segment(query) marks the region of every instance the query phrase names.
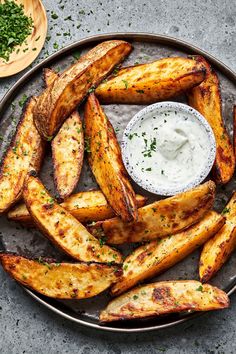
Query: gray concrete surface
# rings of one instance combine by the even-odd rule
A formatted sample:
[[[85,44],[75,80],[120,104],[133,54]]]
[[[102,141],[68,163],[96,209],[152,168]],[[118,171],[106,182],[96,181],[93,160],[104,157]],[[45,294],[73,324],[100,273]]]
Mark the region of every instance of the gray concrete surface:
[[[228,353],[236,353],[236,339],[235,335],[236,325],[236,295],[232,296],[230,309],[221,312],[211,313],[179,327],[152,333],[133,335],[106,334],[79,327],[59,317],[36,303],[14,282],[0,269],[0,354],[39,353],[78,353],[82,354],[97,353],[109,354],[132,353],[164,353],[168,354],[185,353]],[[134,0],[130,1],[120,0],[107,1],[77,0],[58,1],[42,0],[48,10],[49,28],[48,34],[51,38],[46,44],[37,62],[63,46],[86,36],[99,33],[126,31],[143,31],[170,35],[184,39],[206,50],[221,59],[230,67],[236,71],[236,45],[235,41],[236,29],[236,0],[230,0],[159,0],[144,1]],[[13,78],[0,81],[0,98],[17,79],[20,75]],[[59,17],[55,20],[50,18],[52,9]],[[64,19],[70,15],[74,21]]]

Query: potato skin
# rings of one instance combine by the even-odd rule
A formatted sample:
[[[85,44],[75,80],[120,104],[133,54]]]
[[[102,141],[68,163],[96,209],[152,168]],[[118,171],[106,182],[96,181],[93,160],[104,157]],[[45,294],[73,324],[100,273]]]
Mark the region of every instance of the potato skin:
[[[213,176],[216,182],[222,184],[228,183],[234,174],[235,166],[235,158],[233,148],[229,136],[225,127],[222,115],[222,104],[219,80],[215,71],[211,67],[207,61],[201,57],[197,57],[199,61],[204,62],[207,69],[207,77],[201,84],[188,91],[188,103],[205,117],[212,128],[216,141],[216,159],[212,171]]]
[[[106,237],[108,243],[113,244],[120,244],[124,243],[148,241],[174,234],[183,230],[200,220],[208,210],[212,207],[215,195],[215,182],[209,181],[190,190],[172,197],[158,201],[138,209],[138,220],[135,222],[125,223],[118,217],[99,222],[90,229],[95,236],[98,231],[99,235],[102,231]]]
[[[224,226],[215,234],[215,236],[206,242],[202,250],[199,263],[199,274],[201,282],[206,282],[210,280],[223,265],[227,261],[231,254],[234,250],[236,245],[236,192],[235,192],[226,206],[223,211],[224,216],[226,217],[226,222]]]
[[[60,204],[60,205],[72,214],[78,220],[83,223],[95,221],[99,221],[114,217],[115,215],[114,211],[112,210],[102,192],[98,190],[93,190],[91,191],[80,192],[66,198],[64,202]],[[34,226],[34,223],[24,203],[20,203],[15,206],[9,210],[8,215],[8,219],[14,221],[22,223],[24,225],[30,226]],[[137,206],[140,207],[144,206],[148,198],[140,195],[136,195]]]
[[[85,133],[87,144],[89,144],[88,160],[92,171],[98,184],[114,211],[118,215],[126,222],[137,219],[137,206],[134,192],[129,180],[123,163],[120,149],[113,127],[107,118],[94,94],[90,94],[85,105],[85,111],[84,115],[85,119]]]
[[[45,88],[49,87],[59,76],[59,74],[53,70],[49,68],[44,68],[43,71],[43,77]]]
[[[177,313],[185,311],[206,311],[226,308],[229,307],[229,298],[225,292],[208,284],[201,284],[200,282],[193,280],[185,280],[179,281],[164,281],[150,284],[136,288],[112,300],[104,310],[100,314],[100,322],[108,322],[120,320],[125,320],[152,317],[172,313]]]
[[[110,285],[116,281],[121,273],[121,269],[116,266],[110,266],[102,264],[90,263],[91,264],[81,263],[61,263],[51,262],[49,263],[44,259],[32,260],[21,256],[10,254],[0,254],[0,261],[5,271],[13,278],[23,285],[46,296],[59,299],[80,299],[92,297],[107,289]]]
[[[36,103],[36,97],[31,97],[27,102],[24,108],[19,122],[16,129],[16,132],[2,160],[0,171],[0,213],[6,212],[7,210],[21,198],[23,185],[27,173],[32,169],[39,171],[44,153],[44,143],[34,125],[32,111]]]
[[[40,95],[34,111],[34,119],[36,126],[42,137],[43,137],[47,140],[52,138],[58,130],[64,121],[76,108],[78,104],[80,104],[91,89],[96,86],[103,80],[105,76],[111,72],[115,65],[119,64],[130,52],[132,48],[130,44],[124,41],[118,40],[112,40],[101,43],[92,49],[78,60],[78,61],[65,71]]]
[[[122,263],[122,258],[119,252],[105,245],[89,233],[87,229],[75,218],[67,211],[55,202],[51,197],[39,179],[33,176],[29,176],[25,182],[24,186],[23,195],[27,208],[39,229],[59,248],[67,254],[77,260],[87,262],[109,263],[111,262],[118,263]]]
[[[137,104],[149,104],[168,99],[172,97],[176,96],[202,82],[206,75],[206,69],[204,63],[194,59],[179,57],[173,57],[169,58],[164,58],[150,63],[137,65],[123,68],[116,74],[107,79],[98,86],[95,92],[96,95],[101,102],[107,104],[114,103]]]
[[[67,197],[72,193],[76,186],[79,180],[83,163],[84,151],[84,137],[82,123],[79,113],[75,110],[66,120],[61,127],[59,131],[52,141],[51,145],[52,147],[52,154],[54,174],[54,179],[57,191],[60,197],[63,199]]]
[[[115,285],[111,288],[111,294],[117,296],[135,285],[139,282],[162,273],[189,255],[213,236],[225,223],[225,218],[213,211],[209,211],[200,221],[187,229],[174,235],[171,235],[160,240],[156,240],[141,246],[134,250],[125,260],[123,264],[123,275]]]

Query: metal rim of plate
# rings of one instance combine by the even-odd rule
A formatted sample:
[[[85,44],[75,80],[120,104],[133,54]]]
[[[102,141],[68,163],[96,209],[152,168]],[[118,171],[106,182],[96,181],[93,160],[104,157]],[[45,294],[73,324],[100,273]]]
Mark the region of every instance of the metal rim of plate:
[[[137,33],[130,32],[126,33],[110,33],[91,36],[77,41],[63,48],[42,61],[42,62],[36,65],[19,79],[4,96],[0,103],[0,114],[7,107],[16,94],[18,89],[24,86],[25,82],[29,80],[44,67],[54,61],[58,58],[69,54],[78,48],[98,43],[105,40],[120,39],[131,41],[146,42],[167,45],[187,52],[191,55],[202,55],[216,68],[223,73],[230,80],[236,84],[236,73],[222,62],[207,52],[183,40],[168,36],[143,32]],[[61,316],[78,324],[88,327],[109,332],[131,333],[144,332],[167,328],[178,325],[203,314],[202,312],[198,312],[184,315],[182,318],[175,320],[168,320],[163,324],[140,326],[140,322],[136,321],[135,326],[131,327],[124,325],[122,327],[122,321],[119,322],[119,327],[97,324],[81,318],[75,313],[58,302],[52,299],[40,295],[24,287],[23,287],[26,292],[37,301],[49,309]],[[236,278],[228,286],[226,290],[227,294],[230,295],[236,291]]]

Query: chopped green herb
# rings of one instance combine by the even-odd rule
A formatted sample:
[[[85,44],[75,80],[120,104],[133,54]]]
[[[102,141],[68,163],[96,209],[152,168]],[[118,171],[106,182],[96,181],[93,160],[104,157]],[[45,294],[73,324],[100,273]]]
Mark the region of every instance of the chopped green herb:
[[[144,90],[136,90],[137,93],[143,94],[144,92]]]
[[[47,198],[47,203],[51,204],[52,207],[54,203],[54,199],[53,198],[49,198],[48,200]]]
[[[106,237],[102,237],[99,239],[99,243],[102,248],[103,246],[106,242]]]
[[[126,80],[122,80],[122,81],[124,84],[126,89],[128,89],[128,82]]]
[[[223,215],[230,212],[230,208],[225,207],[222,211],[222,213]]]
[[[9,61],[10,54],[15,50],[16,46],[23,44],[27,38],[31,34],[33,27],[33,22],[32,18],[25,15],[24,11],[24,7],[22,4],[18,4],[14,1],[6,0],[4,2],[0,2],[0,58],[4,59],[5,61]]]
[[[203,286],[201,285],[195,290],[198,291],[203,292]]]
[[[53,19],[57,19],[58,17],[58,15],[52,11],[51,14],[51,18]]]
[[[76,52],[72,52],[74,53],[72,54],[75,59],[78,60],[81,56],[81,52],[79,51],[74,51]]]
[[[38,263],[45,265],[49,270],[53,267],[49,264],[50,263],[45,262],[41,256],[36,260]]]
[[[64,21],[68,21],[67,20],[73,21],[72,17],[70,16],[72,15],[69,16],[65,18],[64,17]]]
[[[29,97],[25,94],[23,94],[23,95],[19,101],[20,102],[18,102],[20,107],[23,107],[26,102],[28,98]]]
[[[89,90],[88,89],[88,93],[91,93],[95,91],[95,86],[91,86]]]
[[[112,74],[115,76],[117,75],[120,69],[120,67],[119,66],[115,66],[115,68]]]
[[[90,145],[90,138],[89,137],[85,137],[84,141],[85,145],[84,150],[89,153],[91,152]]]
[[[139,299],[138,298],[138,295],[134,295],[133,298],[135,300]]]
[[[148,140],[146,139],[144,139],[145,146],[145,150],[143,151],[142,152],[143,156],[146,157],[152,157],[152,152],[155,152],[156,150],[156,139],[155,136],[152,140],[151,138],[150,147],[148,147]]]
[[[54,42],[53,47],[54,49],[58,49],[59,47],[58,43],[56,42]]]

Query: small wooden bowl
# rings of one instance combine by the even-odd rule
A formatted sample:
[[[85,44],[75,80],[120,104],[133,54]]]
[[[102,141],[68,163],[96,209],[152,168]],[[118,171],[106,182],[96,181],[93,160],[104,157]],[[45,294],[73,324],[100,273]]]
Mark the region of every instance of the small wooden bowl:
[[[0,78],[10,76],[15,74],[23,70],[31,64],[36,58],[39,54],[44,44],[46,38],[47,32],[47,19],[46,12],[41,0],[15,0],[16,3],[24,5],[24,11],[27,16],[31,16],[34,23],[34,27],[30,36],[26,40],[27,44],[23,44],[17,47],[20,49],[17,54],[17,49],[11,54],[8,62],[4,62],[1,58],[0,61]]]

